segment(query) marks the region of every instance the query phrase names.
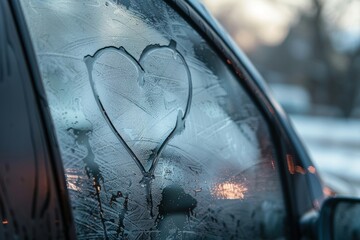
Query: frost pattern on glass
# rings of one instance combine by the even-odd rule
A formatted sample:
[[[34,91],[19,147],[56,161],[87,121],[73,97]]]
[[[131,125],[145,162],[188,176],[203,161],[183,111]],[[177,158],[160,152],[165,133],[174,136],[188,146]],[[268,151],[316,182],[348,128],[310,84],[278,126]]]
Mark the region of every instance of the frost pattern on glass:
[[[62,1],[46,2],[38,0],[23,0],[22,4],[34,43],[61,151],[79,239],[232,239],[277,238],[283,235],[284,214],[282,197],[274,152],[266,123],[254,105],[227,66],[202,38],[177,14],[161,1],[101,1]]]

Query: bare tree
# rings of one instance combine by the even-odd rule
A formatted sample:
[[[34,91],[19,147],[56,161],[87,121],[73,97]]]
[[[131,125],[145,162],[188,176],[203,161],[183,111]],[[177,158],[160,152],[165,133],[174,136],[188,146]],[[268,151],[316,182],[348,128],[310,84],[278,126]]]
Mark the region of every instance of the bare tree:
[[[347,8],[354,0],[340,0],[335,2],[331,2],[323,0],[308,0],[311,5],[311,9],[304,7],[300,7],[292,2],[279,0],[268,0],[266,1],[278,6],[284,6],[296,13],[300,20],[290,28],[288,36],[284,40],[279,46],[260,46],[249,52],[247,52],[266,79],[271,79],[270,72],[273,71],[283,75],[282,80],[292,83],[301,84],[308,89],[315,104],[329,106],[338,109],[343,117],[349,117],[358,101],[360,92],[360,40],[355,47],[350,50],[344,51],[339,51],[334,42],[333,38],[334,32],[339,31],[337,28],[338,22],[347,12]],[[216,16],[233,37],[239,37],[238,32],[245,29],[250,31],[252,26],[244,26],[240,18],[230,18],[231,13],[236,10],[228,1],[227,4],[217,11]],[[292,43],[298,41],[300,37],[311,50],[307,57],[299,59],[290,51],[301,52],[301,49],[294,49],[298,46]]]

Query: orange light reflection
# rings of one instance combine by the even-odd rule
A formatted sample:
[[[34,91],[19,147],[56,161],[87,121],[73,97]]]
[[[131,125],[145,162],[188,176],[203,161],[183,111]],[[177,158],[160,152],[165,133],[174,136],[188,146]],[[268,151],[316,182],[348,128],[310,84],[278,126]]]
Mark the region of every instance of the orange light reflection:
[[[68,172],[71,172],[66,174],[67,185],[68,189],[76,191],[81,191],[81,188],[79,187],[77,182],[80,177],[78,175],[71,173],[74,172],[70,169],[67,169]]]
[[[335,196],[336,194],[333,190],[328,187],[323,187],[323,194],[328,197],[331,196]]]
[[[248,189],[246,187],[239,183],[229,182],[222,182],[224,183],[219,183],[214,186],[211,191],[214,196],[219,199],[244,199],[246,193]]]
[[[295,168],[293,160],[291,155],[287,154],[289,155],[286,155],[288,167],[288,169],[290,173],[290,174],[294,174],[295,172]]]
[[[310,173],[315,174],[316,172],[316,168],[314,166],[310,166],[309,165],[308,170]]]
[[[7,219],[3,219],[2,222],[3,226],[4,225],[8,224],[8,220]]]
[[[301,174],[305,174],[306,172],[307,171],[300,166],[296,166],[295,169],[296,172]]]

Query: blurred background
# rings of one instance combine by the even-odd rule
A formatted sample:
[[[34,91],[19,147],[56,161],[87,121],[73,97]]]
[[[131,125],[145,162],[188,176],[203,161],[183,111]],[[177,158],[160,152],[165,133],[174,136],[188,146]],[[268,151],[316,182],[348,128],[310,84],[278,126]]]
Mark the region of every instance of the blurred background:
[[[274,95],[289,115],[296,130],[302,139],[324,182],[329,188],[342,195],[360,196],[360,0],[254,0],[250,1],[242,0],[202,0],[204,5],[228,32],[239,46],[247,55],[270,86]]]

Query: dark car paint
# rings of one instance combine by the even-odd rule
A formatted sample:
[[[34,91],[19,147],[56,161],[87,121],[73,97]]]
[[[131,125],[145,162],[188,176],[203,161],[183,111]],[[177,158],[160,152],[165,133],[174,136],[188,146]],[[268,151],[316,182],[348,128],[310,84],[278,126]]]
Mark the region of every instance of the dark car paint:
[[[21,31],[27,29],[23,18],[15,17],[19,13],[15,13],[15,9],[20,10],[19,2],[15,1],[0,1],[0,8],[5,25],[4,31],[0,35],[3,40],[5,48],[1,49],[1,54],[6,60],[4,74],[0,83],[0,89],[4,88],[4,94],[0,94],[0,102],[9,108],[9,112],[2,108],[3,113],[0,119],[2,128],[0,142],[7,151],[7,156],[0,160],[12,159],[8,165],[14,162],[12,156],[21,154],[19,158],[20,162],[11,169],[9,173],[12,177],[21,179],[23,173],[27,172],[29,168],[28,163],[37,163],[37,175],[47,175],[48,179],[42,179],[53,186],[47,190],[46,199],[28,199],[29,202],[42,201],[52,197],[54,206],[50,206],[59,210],[59,214],[54,221],[48,224],[54,224],[53,228],[57,228],[66,239],[75,239],[75,232],[62,164],[50,117],[49,111],[37,68],[35,57],[32,51],[31,42],[27,34]],[[36,218],[36,210],[33,206],[30,218],[21,218],[14,222],[14,231],[26,236],[25,228],[30,226],[39,233],[48,231],[46,226],[42,226],[35,220],[35,226],[31,226],[30,220]],[[13,191],[12,197],[18,199],[26,197],[22,189],[11,189],[6,181],[0,181],[4,184],[0,187],[9,194]],[[12,203],[13,207],[9,209],[10,217],[14,218],[17,212],[26,212],[26,206],[18,203],[9,197],[8,202]],[[43,206],[39,216],[44,215],[43,211],[49,211],[49,204]],[[12,88],[5,86],[5,84],[12,84]],[[36,193],[35,186],[33,196],[42,192]],[[35,175],[33,181],[39,181]],[[42,191],[38,187],[37,191]]]
[[[317,174],[305,174],[292,172],[287,158],[291,158],[294,165],[299,166],[305,169],[312,164],[303,146],[294,131],[285,113],[271,95],[265,83],[246,57],[216,22],[197,1],[185,1],[173,0],[167,2],[171,5],[208,39],[230,65],[238,75],[241,83],[248,91],[263,112],[270,125],[281,161],[279,164],[282,175],[282,179],[290,221],[288,238],[295,239],[300,237],[299,219],[306,211],[319,208],[323,199],[322,188]],[[46,158],[50,165],[50,172],[54,174],[55,186],[60,206],[66,238],[75,239],[74,225],[72,219],[70,204],[65,182],[64,173],[51,119],[34,52],[19,1],[5,1],[1,3],[2,10],[12,14],[13,20],[10,15],[5,14],[1,17],[6,17],[6,26],[15,22],[16,27],[7,30],[7,34],[0,36],[8,36],[9,31],[16,32],[21,36],[17,45],[16,56],[19,62],[25,60],[23,68],[27,66],[26,76],[22,76],[23,82],[27,78],[31,79],[32,86],[23,84],[29,94],[35,94],[35,98],[27,100],[31,114],[37,116],[36,123],[43,127],[44,133],[38,136],[49,153]],[[2,43],[1,57],[5,56],[3,50],[8,48]],[[4,73],[4,64],[0,73]],[[15,118],[18,116],[7,116]]]

